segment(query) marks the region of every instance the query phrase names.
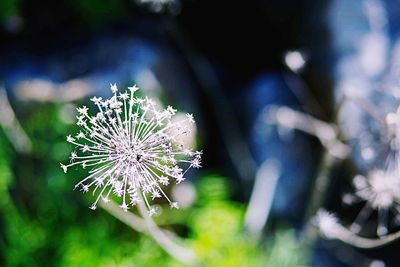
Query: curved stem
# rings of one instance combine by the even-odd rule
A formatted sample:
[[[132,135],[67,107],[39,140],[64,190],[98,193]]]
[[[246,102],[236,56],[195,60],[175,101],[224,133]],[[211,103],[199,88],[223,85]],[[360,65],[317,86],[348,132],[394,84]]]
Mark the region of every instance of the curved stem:
[[[104,203],[103,201],[99,201],[99,206],[100,206],[106,211],[119,220],[129,226],[136,231],[141,233],[145,233],[146,234],[147,229],[144,220],[138,216],[130,212],[126,212],[121,209],[118,205],[110,201],[109,203]]]
[[[32,143],[30,139],[24,130],[19,122],[13,109],[9,101],[5,88],[0,84],[0,128],[3,128],[5,135],[9,138],[10,142],[18,152],[25,153],[30,153],[32,150]]]
[[[140,232],[149,236],[164,250],[170,255],[177,260],[190,266],[199,266],[199,263],[197,257],[193,251],[188,248],[184,247],[180,244],[177,236],[172,232],[165,230],[160,229],[154,221],[149,217],[147,213],[147,208],[142,200],[138,205],[139,211],[143,218],[136,215],[131,212],[126,212],[121,209],[118,205],[112,202],[105,204],[101,202],[99,203],[102,208],[109,213],[114,217],[118,219],[136,231]]]
[[[345,227],[339,224],[337,226],[335,238],[343,242],[358,248],[369,249],[380,247],[391,243],[399,239],[400,239],[400,231],[396,232],[380,238],[374,239],[361,237],[355,234]]]
[[[284,106],[278,106],[270,105],[265,112],[265,118],[269,123],[284,126],[288,128],[302,131],[319,139],[320,142],[327,152],[337,159],[342,160],[348,158],[352,149],[339,139],[339,131],[335,125],[319,120],[309,115]]]
[[[337,160],[328,152],[324,150],[318,171],[316,179],[315,178],[313,189],[312,189],[309,202],[306,208],[305,220],[309,221],[314,214],[321,208],[324,202],[329,188],[330,182],[330,173],[333,167]],[[318,237],[318,232],[308,223],[305,228],[301,237],[302,242],[307,246],[310,246]]]
[[[147,230],[151,237],[167,252],[176,259],[191,266],[198,265],[197,257],[193,251],[187,248],[183,247],[175,242],[178,240],[172,240],[172,236],[168,236],[164,231],[160,229],[157,225],[147,213],[147,209],[143,201],[140,201],[138,204],[139,211],[144,219]]]

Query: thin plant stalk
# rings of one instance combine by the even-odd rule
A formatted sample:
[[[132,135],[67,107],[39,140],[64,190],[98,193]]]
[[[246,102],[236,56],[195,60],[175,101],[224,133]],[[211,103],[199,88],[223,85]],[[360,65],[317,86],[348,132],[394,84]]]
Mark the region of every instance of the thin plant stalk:
[[[174,233],[164,229],[160,229],[148,214],[148,211],[143,201],[141,201],[137,204],[139,212],[143,218],[140,217],[131,212],[125,212],[116,204],[111,201],[107,203],[99,202],[100,206],[111,215],[127,225],[136,231],[147,235],[153,239],[159,246],[171,256],[177,260],[189,266],[199,266],[198,260],[196,254],[190,249],[179,244],[178,237]]]
[[[0,128],[3,128],[5,135],[9,138],[10,142],[18,152],[23,153],[30,153],[32,150],[32,143],[28,136],[24,130],[19,122],[13,109],[9,101],[6,91],[4,87],[0,86]]]
[[[311,193],[311,195],[308,207],[306,209],[306,216],[305,221],[309,222],[312,217],[322,206],[324,203],[326,194],[330,184],[330,174],[336,160],[331,154],[324,150],[323,153],[322,158],[316,179],[314,183],[313,190]],[[312,227],[311,223],[308,223],[304,232],[302,237],[302,241],[307,245],[313,243],[318,236],[318,233],[314,227]]]

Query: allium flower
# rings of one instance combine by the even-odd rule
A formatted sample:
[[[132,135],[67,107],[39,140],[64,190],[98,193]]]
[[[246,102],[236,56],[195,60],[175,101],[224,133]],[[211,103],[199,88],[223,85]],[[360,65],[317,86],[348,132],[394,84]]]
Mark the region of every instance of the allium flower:
[[[345,203],[350,204],[357,202],[366,202],[352,224],[350,230],[356,233],[358,233],[366,222],[372,215],[375,209],[378,215],[377,230],[377,235],[380,237],[388,233],[389,218],[393,217],[396,224],[400,224],[400,163],[399,159],[400,147],[400,108],[397,111],[384,114],[376,114],[377,118],[382,118],[380,122],[379,135],[377,139],[381,141],[379,146],[380,150],[375,163],[379,167],[367,172],[366,176],[360,175],[356,175],[353,180],[355,190],[355,194],[346,194],[343,199]],[[381,158],[386,158],[383,162]],[[393,216],[389,216],[390,212]],[[371,141],[365,143],[371,143]]]
[[[399,221],[400,201],[400,181],[398,173],[380,170],[373,170],[365,177],[361,175],[357,175],[354,179],[353,182],[355,189],[355,195],[344,195],[344,202],[348,203],[359,202],[366,202],[357,216],[350,229],[354,232],[358,232],[361,230],[362,226],[371,215],[373,210],[378,210],[378,218],[377,235],[380,236],[387,234],[388,230],[388,214],[391,210],[395,216],[395,220]]]
[[[110,86],[113,96],[109,99],[104,100],[100,97],[94,97],[90,100],[98,107],[98,113],[89,116],[89,109],[84,106],[78,109],[77,125],[81,127],[81,131],[74,135],[67,135],[67,141],[76,146],[76,150],[71,153],[69,165],[60,164],[65,173],[72,166],[79,165],[83,168],[89,168],[88,176],[76,184],[75,188],[80,188],[84,193],[93,188],[93,194],[97,194],[96,201],[92,204],[91,209],[95,209],[100,199],[108,203],[110,194],[114,194],[122,199],[121,208],[127,212],[128,206],[132,206],[142,201],[146,204],[150,216],[156,213],[155,208],[150,205],[149,200],[164,197],[169,203],[172,208],[178,208],[178,204],[170,200],[162,188],[172,181],[179,183],[185,180],[184,176],[189,168],[201,168],[201,152],[185,148],[179,137],[189,133],[188,124],[194,123],[193,114],[186,114],[186,118],[176,122],[171,121],[177,110],[169,106],[163,110],[158,108],[153,100],[134,96],[139,87],[128,87],[129,91],[119,93],[116,84]]]

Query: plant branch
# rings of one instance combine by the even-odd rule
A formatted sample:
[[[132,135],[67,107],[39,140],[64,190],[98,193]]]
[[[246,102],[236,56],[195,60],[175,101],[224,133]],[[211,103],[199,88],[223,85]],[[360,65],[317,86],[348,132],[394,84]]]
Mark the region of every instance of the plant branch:
[[[304,113],[297,111],[287,107],[279,106],[281,107],[271,106],[265,110],[265,120],[270,123],[277,124],[288,128],[302,131],[313,136],[317,137],[327,152],[336,158],[341,159],[347,158],[351,151],[348,146],[339,140],[338,135],[338,131],[334,125],[324,122]]]
[[[335,235],[334,237],[328,237],[328,239],[336,239],[341,241],[352,246],[365,249],[370,249],[384,246],[393,242],[400,239],[400,231],[396,232],[380,238],[374,239],[361,237],[355,234],[345,227],[338,223],[336,226]]]
[[[105,204],[100,201],[99,203],[101,207],[113,216],[132,228],[134,230],[149,236],[163,249],[170,255],[177,260],[190,266],[199,266],[197,258],[194,252],[188,248],[182,246],[179,239],[174,233],[167,230],[160,229],[154,221],[148,216],[146,208],[143,201],[139,202],[138,207],[140,213],[143,218],[136,215],[131,212],[125,212],[116,204],[112,202]]]
[[[0,125],[3,129],[10,142],[18,152],[23,153],[30,153],[32,149],[32,145],[31,141],[19,122],[13,109],[10,103],[6,92],[4,87],[0,86]]]

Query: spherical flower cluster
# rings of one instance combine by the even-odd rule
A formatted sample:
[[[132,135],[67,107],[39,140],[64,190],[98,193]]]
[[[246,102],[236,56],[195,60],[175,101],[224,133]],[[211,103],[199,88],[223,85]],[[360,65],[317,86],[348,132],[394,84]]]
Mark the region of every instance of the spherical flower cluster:
[[[88,114],[89,109],[85,106],[78,108],[77,125],[82,129],[75,136],[67,135],[67,141],[77,147],[71,154],[69,164],[60,164],[65,173],[70,167],[79,165],[83,168],[89,169],[88,176],[76,184],[75,188],[79,188],[84,192],[88,192],[91,188],[97,196],[90,209],[95,209],[100,199],[105,202],[110,201],[110,193],[122,198],[121,208],[126,211],[132,206],[144,201],[147,207],[150,216],[156,214],[156,209],[150,205],[149,200],[164,197],[169,203],[172,208],[178,208],[178,204],[170,200],[162,188],[172,181],[178,183],[182,182],[187,171],[191,168],[201,168],[201,152],[185,148],[179,138],[190,133],[188,125],[194,123],[193,114],[186,114],[185,118],[176,122],[171,120],[178,110],[169,106],[165,109],[160,109],[152,99],[136,97],[135,93],[139,88],[135,86],[128,87],[129,91],[120,92],[115,84],[110,86],[113,96],[109,99],[104,100],[100,97],[93,97],[91,100],[98,109],[97,114],[93,115]]]
[[[375,209],[388,209],[398,201],[400,197],[400,178],[396,175],[390,175],[381,170],[373,170],[369,175],[369,179],[361,175],[357,175],[354,179],[354,183],[356,190],[355,195],[361,199],[369,202],[371,207]]]
[[[356,175],[353,180],[355,191],[353,194],[346,194],[343,199],[345,203],[349,204],[363,202],[364,204],[351,225],[350,230],[355,233],[360,232],[369,219],[374,216],[376,210],[377,218],[377,228],[376,232],[379,237],[386,235],[389,231],[389,227],[392,221],[396,224],[400,224],[400,163],[399,158],[400,154],[400,107],[394,112],[381,112],[381,110],[369,106],[370,113],[375,115],[372,117],[377,120],[378,130],[376,133],[369,129],[365,129],[363,133],[359,135],[359,142],[366,146],[364,155],[366,159],[371,159],[372,168],[367,171],[366,175]]]
[[[393,212],[395,221],[399,221],[400,199],[400,178],[398,172],[394,170],[393,171],[373,170],[366,176],[358,175],[354,178],[353,182],[355,189],[355,193],[352,195],[345,195],[344,202],[349,203],[363,201],[361,202],[366,202],[351,226],[351,230],[354,232],[359,232],[366,221],[372,214],[373,210],[377,210],[378,214],[377,235],[380,236],[387,234],[388,230],[388,215],[389,211]]]

